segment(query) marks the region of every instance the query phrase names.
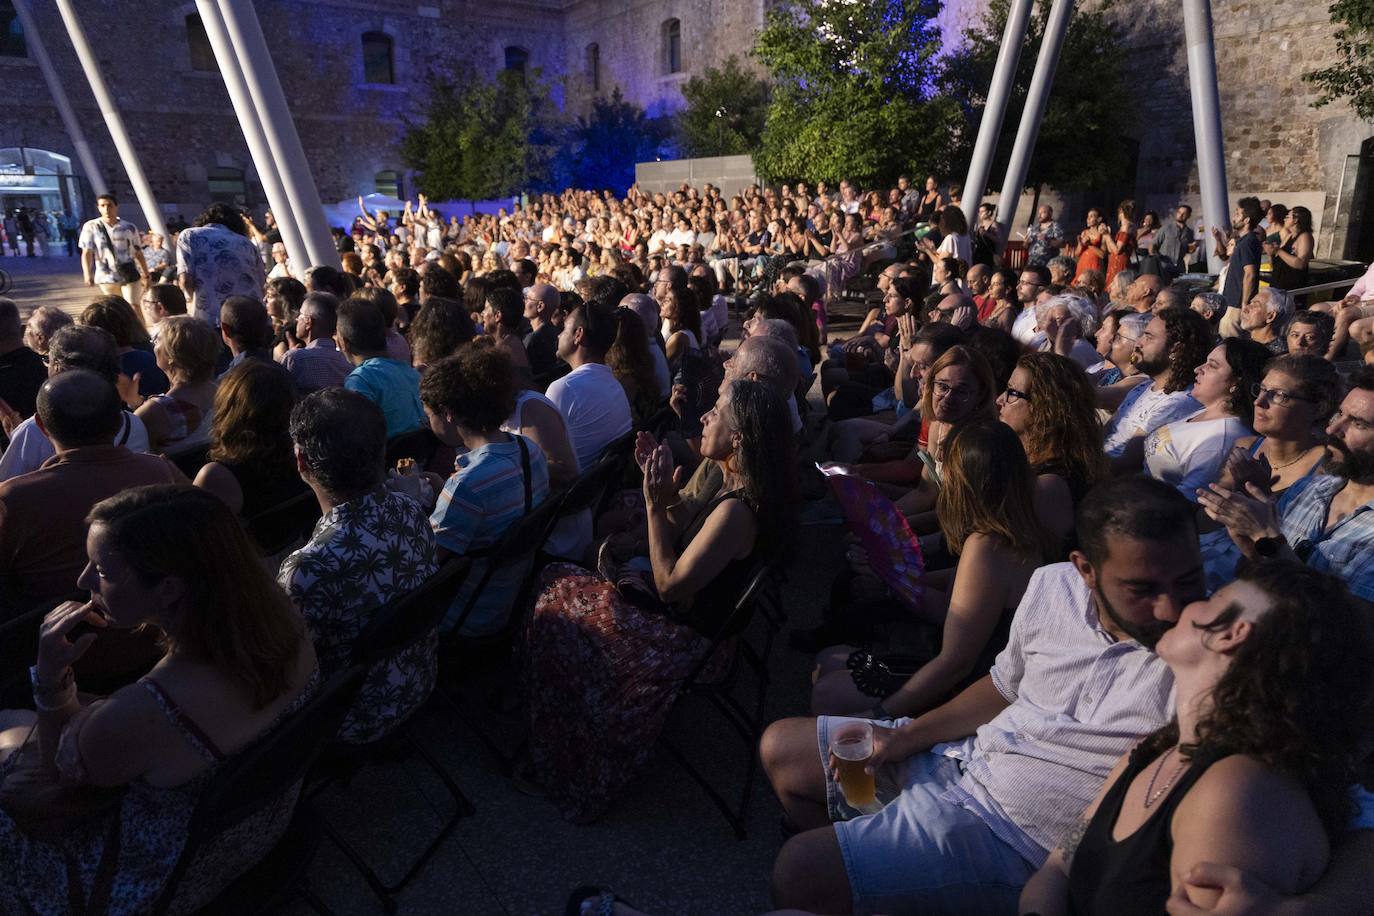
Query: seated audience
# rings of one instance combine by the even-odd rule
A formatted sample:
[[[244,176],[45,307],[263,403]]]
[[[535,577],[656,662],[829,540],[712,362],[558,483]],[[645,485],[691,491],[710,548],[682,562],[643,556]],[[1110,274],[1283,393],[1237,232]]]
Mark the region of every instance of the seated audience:
[[[1240,327],[1250,339],[1265,345],[1272,355],[1280,355],[1286,352],[1287,341],[1286,334],[1287,324],[1294,314],[1294,303],[1291,294],[1274,287],[1263,287],[1240,308]]]
[[[1338,352],[1333,346],[1333,340],[1335,333],[1335,322],[1330,315],[1315,311],[1305,310],[1297,313],[1289,322],[1286,332],[1286,352],[1295,355],[1310,355],[1335,360],[1343,357],[1344,344]]]
[[[407,365],[412,364],[412,352],[406,337],[397,329],[403,310],[392,292],[384,286],[366,286],[354,292],[353,297],[367,300],[377,306],[381,312],[385,328],[387,357],[391,359]]]
[[[287,275],[269,279],[265,285],[263,303],[272,325],[272,350],[274,359],[280,361],[287,348],[293,345],[290,340],[298,323],[298,317],[305,299],[308,294],[303,283]]]
[[[1329,865],[1332,851],[1349,835],[1350,788],[1362,763],[1372,690],[1365,673],[1374,661],[1374,633],[1368,608],[1353,600],[1338,580],[1280,560],[1259,563],[1208,599],[1181,609],[1179,623],[1160,639],[1155,650],[1177,684],[1172,719],[1120,758],[1079,822],[1029,881],[1020,897],[1020,911],[1090,913],[1163,912],[1172,897],[1206,909],[1221,902],[1218,890],[1185,885],[1184,877],[1203,862],[1257,874],[1279,895],[1294,896],[1311,889]]]
[[[48,354],[50,342],[61,328],[74,323],[74,319],[55,305],[41,305],[32,310],[26,323],[23,338],[24,344],[41,356]]]
[[[505,286],[490,290],[487,295],[482,318],[485,333],[508,355],[521,384],[532,384],[534,375],[522,341],[520,330],[524,322],[524,305],[520,291]]]
[[[536,283],[525,290],[523,316],[529,322],[530,330],[524,337],[523,344],[531,370],[536,378],[544,378],[554,371],[558,358],[558,329],[552,323],[552,317],[560,308],[559,290],[547,283]]]
[[[323,514],[306,545],[287,556],[276,579],[311,631],[324,677],[350,664],[358,637],[381,607],[417,588],[438,569],[433,535],[422,505],[385,485],[385,421],[377,405],[362,395],[342,388],[328,388],[307,396],[293,408],[289,427],[299,474],[317,497]],[[437,676],[437,633],[430,633],[392,658],[377,664],[369,673],[339,733],[339,740],[359,744],[377,740],[425,703]]]
[[[194,483],[221,498],[236,515],[249,519],[304,492],[307,487],[298,475],[289,430],[290,417],[295,401],[295,391],[287,371],[269,362],[250,360],[230,370],[220,379],[216,392],[207,463],[199,470]]]
[[[18,306],[12,299],[0,297],[0,421],[4,421],[4,434],[0,441],[6,441],[20,421],[34,415],[37,392],[48,376],[48,370],[41,355],[24,344],[24,325],[20,318]]]
[[[957,427],[948,439],[942,484],[935,504],[946,546],[959,560],[947,592],[928,580],[922,592],[921,618],[941,623],[940,651],[905,682],[873,672],[857,676],[868,653],[849,646],[833,647],[820,655],[811,705],[815,715],[855,715],[883,719],[916,715],[940,704],[955,692],[982,678],[1006,643],[1014,612],[1035,569],[1060,551],[1047,550],[1053,539],[1037,518],[1034,474],[1013,431],[996,420],[978,419]]]
[[[386,419],[388,440],[421,428],[426,424],[419,396],[419,373],[408,364],[387,356],[386,325],[382,310],[375,303],[354,297],[341,303],[338,310],[337,340],[341,352],[355,367],[344,381],[344,387],[362,394],[380,406]]]
[[[649,342],[647,333],[639,316],[627,308],[617,308],[615,312],[618,330],[615,342],[607,353],[606,363],[622,386],[629,401],[633,420],[638,424],[648,420],[663,406],[664,400],[660,393],[651,352],[653,347]]]
[[[132,487],[156,483],[185,483],[185,476],[161,457],[134,453],[114,441],[125,425],[125,414],[111,379],[86,369],[72,368],[53,375],[39,391],[37,423],[56,452],[40,468],[0,483],[0,605],[7,609],[1,619],[72,592],[85,561],[86,515],[97,502]]]
[[[644,457],[644,497],[649,519],[649,571],[638,575],[633,604],[619,590],[635,564],[609,580],[563,563],[550,567],[527,632],[525,683],[529,703],[531,776],[548,792],[566,818],[578,822],[594,821],[647,763],[680,683],[726,620],[757,562],[771,559],[780,545],[793,501],[794,455],[785,401],[763,383],[736,379],[705,418],[701,452],[707,460],[721,465],[722,491],[690,515],[683,512],[669,449],[660,444]]]
[[[239,523],[219,500],[192,487],[152,486],[127,490],[95,505],[88,516],[87,561],[78,581],[93,594],[90,602],[59,605],[45,620],[32,677],[37,711],[0,712],[0,751],[7,769],[27,771],[33,805],[24,813],[12,797],[0,811],[0,844],[9,872],[0,885],[0,912],[67,913],[77,901],[104,901],[110,913],[152,912],[186,844],[194,810],[210,780],[310,699],[318,682],[315,653],[303,624],[260,564]],[[244,870],[274,849],[291,820],[299,787],[293,787],[275,804],[267,805],[225,834],[209,838],[168,912],[193,912],[206,905]],[[72,669],[100,638],[95,633],[73,634],[81,623],[103,630],[125,630],[146,625],[166,634],[166,654],[146,676],[104,697],[83,699]],[[78,829],[29,833],[29,826],[56,817],[72,818],[71,793],[52,792],[59,785],[79,789],[87,814]],[[21,778],[14,774],[5,786],[7,795]],[[62,798],[60,809],[42,799]]]
[[[220,330],[225,345],[232,355],[228,368],[236,366],[249,359],[271,361],[273,332],[271,320],[263,303],[257,299],[246,296],[230,296],[223,301],[220,314]]]
[[[339,350],[336,343],[338,300],[330,293],[316,292],[305,295],[292,333],[299,345],[286,350],[280,360],[298,391],[304,395],[327,387],[341,386],[354,367]]]
[[[118,384],[122,377],[119,370],[118,353],[113,336],[99,328],[71,325],[59,329],[49,347],[47,372],[50,378],[70,369],[88,369],[104,377],[112,384]],[[29,417],[12,430],[10,443],[0,460],[0,480],[5,480],[37,469],[55,453],[54,447],[33,416]],[[114,437],[115,444],[126,446],[131,452],[144,453],[149,452],[148,433],[143,423],[126,405],[121,418],[121,427]]]
[[[1214,348],[1196,371],[1191,396],[1202,407],[1192,415],[1157,428],[1147,437],[1144,449],[1144,472],[1175,487],[1186,497],[1196,499],[1197,490],[1217,480],[1223,464],[1238,441],[1251,435],[1254,412],[1254,394],[1270,356],[1267,349],[1251,340],[1228,338]]]
[[[158,366],[148,334],[130,305],[117,295],[98,298],[81,313],[79,324],[102,328],[113,336],[118,347],[121,373],[138,381],[138,393],[144,397],[165,393],[170,388],[170,382]]]
[[[646,294],[632,293],[624,297],[618,305],[631,309],[639,318],[644,326],[650,346],[650,356],[654,364],[654,372],[660,399],[670,396],[672,386],[671,375],[661,339],[661,315],[658,302]]]
[[[208,444],[212,425],[215,386],[214,371],[221,352],[220,336],[205,321],[189,316],[176,316],[165,320],[155,351],[159,365],[171,383],[166,393],[143,400],[131,384],[122,391],[125,402],[136,406],[136,414],[146,427],[151,451],[172,455],[193,450]],[[234,296],[223,304],[232,316]]]
[[[1123,399],[1105,429],[1104,449],[1118,473],[1135,473],[1140,468],[1146,439],[1155,429],[1196,412],[1200,405],[1189,394],[1196,367],[1205,361],[1214,344],[1214,336],[1203,318],[1195,312],[1175,309],[1154,316],[1142,332],[1131,360],[1143,378]]]
[[[506,351],[486,341],[465,346],[458,354],[431,365],[422,380],[421,395],[430,428],[444,444],[467,449],[458,457],[453,474],[443,482],[430,518],[441,557],[484,549],[496,543],[509,527],[542,503],[550,493],[548,467],[542,449],[519,434],[507,433],[501,426],[515,410],[515,385],[513,367]],[[445,618],[442,629],[463,636],[487,636],[499,630],[507,622],[517,591],[528,570],[514,565],[493,576],[460,626],[460,619],[485,568],[480,560],[469,574]]]
[[[465,303],[458,299],[432,296],[425,300],[411,325],[409,338],[415,369],[422,371],[430,363],[455,354],[461,346],[474,338],[478,333]]]
[[[162,324],[166,318],[187,313],[187,305],[184,292],[174,282],[151,284],[144,289],[140,305],[143,322],[151,341],[155,344],[160,333]]]

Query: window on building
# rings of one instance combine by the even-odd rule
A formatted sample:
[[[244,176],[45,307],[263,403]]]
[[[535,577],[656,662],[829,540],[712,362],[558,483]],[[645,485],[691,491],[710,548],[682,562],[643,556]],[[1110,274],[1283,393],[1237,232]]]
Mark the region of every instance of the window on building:
[[[504,50],[505,70],[517,72],[522,78],[525,76],[529,53],[526,49],[516,46],[507,46]]]
[[[246,206],[248,202],[246,184],[243,170],[230,167],[214,167],[207,171],[209,196],[212,202],[225,203],[236,206]]]
[[[0,56],[15,57],[23,58],[27,56],[27,48],[22,26],[15,8],[11,0],[0,0]]]
[[[368,32],[361,35],[364,76],[364,82],[371,84],[395,84],[394,62],[394,42],[390,36],[381,32]]]
[[[198,71],[213,72],[217,71],[217,62],[202,19],[199,14],[190,14],[185,17],[185,24],[190,57],[191,70]]]
[[[664,22],[662,29],[663,35],[663,73],[668,74],[682,72],[681,43],[681,24],[679,19],[673,18]]]
[[[600,58],[599,44],[593,43],[587,47],[587,73],[589,82],[593,91],[598,93],[601,89]]]
[[[383,170],[376,174],[374,180],[374,188],[376,193],[388,196],[397,199],[403,199],[403,184],[402,173],[397,170]]]

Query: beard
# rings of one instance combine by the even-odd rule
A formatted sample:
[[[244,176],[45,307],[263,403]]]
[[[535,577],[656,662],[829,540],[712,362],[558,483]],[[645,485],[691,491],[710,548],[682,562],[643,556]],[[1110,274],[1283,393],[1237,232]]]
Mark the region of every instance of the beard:
[[[1341,477],[1352,483],[1363,485],[1374,483],[1374,455],[1353,452],[1340,438],[1333,437],[1328,440],[1329,447],[1334,451],[1337,457],[1328,464],[1326,472]]]
[[[1137,350],[1131,357],[1130,362],[1142,375],[1153,377],[1167,370],[1170,366],[1167,355],[1151,360],[1145,357]]]
[[[1174,624],[1166,621],[1152,621],[1147,624],[1131,622],[1119,614],[1106,597],[1102,589],[1098,586],[1093,592],[1095,598],[1101,608],[1118,628],[1140,644],[1153,652],[1157,644],[1164,634],[1173,628]]]

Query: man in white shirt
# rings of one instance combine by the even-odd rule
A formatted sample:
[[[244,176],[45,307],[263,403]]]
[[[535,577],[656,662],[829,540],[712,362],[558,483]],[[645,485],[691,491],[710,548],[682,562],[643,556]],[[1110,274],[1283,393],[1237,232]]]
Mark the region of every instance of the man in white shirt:
[[[48,373],[49,379],[71,369],[86,369],[94,372],[118,387],[121,382],[130,383],[129,378],[120,375],[118,348],[112,335],[103,329],[90,326],[69,325],[58,330],[51,340],[48,352]],[[0,458],[0,480],[7,480],[38,469],[57,452],[55,447],[32,416],[14,428],[9,445]],[[150,450],[149,438],[143,421],[126,409],[112,443],[123,446],[134,452],[145,453]]]
[[[1146,379],[1128,394],[1105,429],[1104,448],[1114,467],[1121,473],[1138,472],[1143,462],[1145,440],[1155,429],[1190,415],[1203,407],[1190,394],[1196,368],[1205,361],[1215,342],[1215,336],[1206,319],[1192,310],[1170,309],[1154,317],[1139,337],[1132,363]]]
[[[271,248],[271,256],[273,265],[267,276],[269,280],[292,276],[285,244],[279,241],[274,243]]]
[[[119,205],[114,195],[106,192],[98,197],[97,206],[101,216],[86,222],[81,230],[79,243],[84,281],[87,286],[98,286],[105,295],[119,295],[132,305],[140,302],[143,285],[148,282],[149,270],[142,250],[140,234],[134,225],[118,216]],[[131,281],[116,276],[116,265],[133,262],[140,277]]]
[[[693,231],[687,216],[678,215],[675,227],[668,237],[669,242],[672,247],[685,246],[689,247],[696,243],[696,235]]]
[[[1036,304],[1048,281],[1048,272],[1047,268],[1030,265],[1022,270],[1015,292],[1017,301],[1022,309],[1014,321],[1011,333],[1019,343],[1029,346],[1037,331]]]

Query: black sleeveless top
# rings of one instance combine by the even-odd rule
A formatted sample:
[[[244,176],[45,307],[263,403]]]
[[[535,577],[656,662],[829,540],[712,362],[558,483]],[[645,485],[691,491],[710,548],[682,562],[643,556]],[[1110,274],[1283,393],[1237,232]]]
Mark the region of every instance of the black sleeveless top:
[[[759,553],[757,541],[755,547],[746,557],[730,561],[717,577],[696,593],[688,607],[674,607],[671,615],[674,620],[691,628],[708,639],[714,638],[733,610],[735,602],[745,585]],[[740,499],[757,515],[757,508],[739,490],[720,493],[704,506],[680,538],[677,546],[679,554],[697,534],[716,507],[728,499]]]
[[[1276,254],[1271,261],[1271,271],[1270,282],[1273,287],[1284,290],[1300,288],[1308,284],[1308,268],[1297,269],[1290,266],[1280,257]],[[1280,249],[1292,256],[1295,244],[1300,236],[1296,235],[1285,244]]]
[[[1196,753],[1189,768],[1136,831],[1119,842],[1111,837],[1130,784],[1143,769],[1157,763],[1158,757],[1147,757],[1138,746],[1132,753],[1126,770],[1104,797],[1087,828],[1073,859],[1069,879],[1070,913],[1074,916],[1105,914],[1117,916],[1160,916],[1171,893],[1172,816],[1193,785],[1219,757],[1202,750]],[[1171,774],[1177,765],[1177,756],[1167,765]]]

